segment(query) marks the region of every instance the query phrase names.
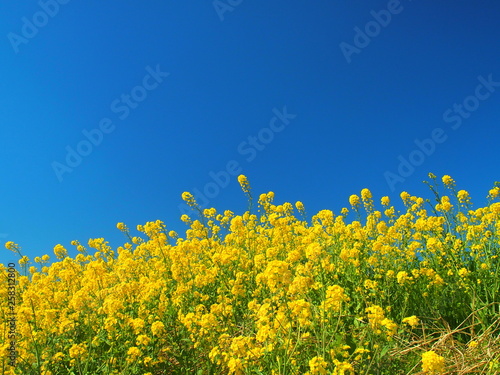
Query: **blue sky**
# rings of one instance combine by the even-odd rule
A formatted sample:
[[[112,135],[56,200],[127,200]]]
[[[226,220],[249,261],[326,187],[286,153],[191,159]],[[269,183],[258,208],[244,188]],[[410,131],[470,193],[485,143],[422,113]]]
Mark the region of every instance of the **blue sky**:
[[[0,164],[0,242],[16,241],[30,258],[52,252],[59,242],[75,254],[70,241],[104,237],[116,248],[126,240],[115,224],[124,221],[131,229],[148,221],[163,220],[168,228],[182,233],[186,226],[179,220],[182,191],[198,191],[208,196],[206,206],[243,213],[247,203],[235,177],[240,173],[247,175],[256,194],[274,190],[277,202],[302,200],[309,214],[328,208],[337,213],[348,204],[348,197],[367,187],[377,199],[387,194],[397,200],[401,191],[432,198],[423,182],[429,172],[454,176],[459,188],[469,190],[476,205],[484,204],[486,193],[499,178],[498,130],[500,125],[499,1],[339,1],[259,1],[237,0],[168,2],[155,0],[141,2],[105,1],[30,1],[1,3]],[[17,261],[16,255],[0,249],[0,263]]]

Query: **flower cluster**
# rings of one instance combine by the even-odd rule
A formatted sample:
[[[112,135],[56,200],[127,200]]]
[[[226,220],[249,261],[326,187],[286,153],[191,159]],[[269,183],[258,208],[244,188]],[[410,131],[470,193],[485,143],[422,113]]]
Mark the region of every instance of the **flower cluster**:
[[[451,195],[437,197],[437,205],[403,191],[401,198],[405,212],[400,212],[387,196],[380,200],[382,207],[378,210],[367,188],[348,199],[356,217],[348,223],[349,209],[343,208],[338,215],[329,210],[319,211],[308,223],[303,202],[276,204],[272,192],[260,194],[257,208],[238,215],[228,210],[219,213],[215,208],[200,209],[191,193],[183,193],[182,197],[199,217],[182,216],[181,220],[188,226],[184,237],[170,230],[160,220],[137,226],[136,235],[123,223],[116,224],[128,241],[115,250],[102,238],[90,239],[86,245],[73,241],[77,254],[73,259],[63,245],[54,246],[56,261],[49,265],[49,255],[35,257],[35,267],[15,243],[9,242],[4,246],[20,255],[19,263],[30,270],[18,276],[16,316],[17,322],[19,366],[5,373],[39,373],[44,375],[98,373],[114,374],[207,373],[235,374],[254,373],[278,374],[282,373],[333,374],[378,373],[378,369],[401,369],[402,373],[411,373],[421,360],[423,373],[436,374],[446,371],[445,352],[423,345],[413,345],[414,350],[398,356],[393,351],[405,344],[410,345],[420,334],[430,338],[450,327],[475,327],[465,337],[463,346],[470,351],[478,345],[476,335],[495,326],[499,296],[500,203],[493,201],[500,196],[498,186],[489,191],[488,206],[472,210],[470,195],[465,190],[455,191],[455,181],[448,175],[441,179]],[[244,175],[237,178],[248,200],[252,199],[250,184]],[[0,305],[3,316],[7,314],[7,284],[1,283],[0,292],[4,297]],[[2,354],[9,345],[4,334],[0,339]],[[474,309],[481,311],[481,319],[470,320]],[[0,329],[6,333],[7,327],[2,319]]]
[[[444,357],[440,356],[431,350],[426,352],[422,354],[422,369],[425,373],[434,374],[439,374],[444,372],[445,363],[444,362]]]

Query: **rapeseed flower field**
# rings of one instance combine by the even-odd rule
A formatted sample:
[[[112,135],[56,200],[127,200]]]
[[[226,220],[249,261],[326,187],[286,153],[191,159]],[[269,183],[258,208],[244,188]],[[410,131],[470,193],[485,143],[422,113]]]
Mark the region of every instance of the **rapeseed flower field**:
[[[90,239],[87,244],[72,242],[79,254],[73,258],[62,244],[53,249],[57,260],[49,265],[49,254],[29,260],[18,245],[10,241],[4,246],[19,254],[20,272],[1,264],[2,274],[16,278],[15,366],[9,364],[11,339],[8,334],[8,283],[0,284],[1,304],[0,366],[3,374],[46,375],[134,374],[145,375],[176,374],[338,374],[500,374],[500,187],[498,183],[487,193],[488,205],[474,210],[468,191],[456,189],[455,182],[449,175],[439,180],[430,173],[432,200],[400,193],[407,212],[397,212],[387,196],[376,202],[367,188],[349,198],[349,207],[336,214],[328,210],[319,211],[308,223],[302,202],[276,204],[272,192],[255,196],[245,175],[237,178],[250,204],[244,215],[200,208],[190,193],[181,194],[196,214],[180,217],[188,226],[184,238],[169,230],[161,220],[137,226],[137,236],[123,222],[116,225],[128,239],[124,245],[113,250],[103,238]]]

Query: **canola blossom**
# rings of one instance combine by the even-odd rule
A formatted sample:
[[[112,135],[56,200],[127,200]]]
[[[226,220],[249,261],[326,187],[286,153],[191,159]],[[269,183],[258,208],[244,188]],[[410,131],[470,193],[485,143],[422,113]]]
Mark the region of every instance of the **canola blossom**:
[[[398,212],[388,197],[381,197],[379,208],[368,188],[350,196],[339,214],[324,209],[307,221],[303,202],[276,204],[272,192],[259,195],[255,206],[249,181],[244,175],[237,178],[249,202],[248,212],[238,215],[228,210],[219,213],[215,208],[201,209],[190,192],[181,194],[194,213],[180,218],[188,227],[183,238],[159,220],[136,226],[137,234],[121,222],[116,225],[128,241],[115,250],[102,238],[90,239],[86,246],[73,240],[77,255],[72,257],[63,245],[54,246],[54,264],[47,253],[30,261],[15,242],[6,242],[5,247],[19,255],[19,270],[16,275],[16,365],[9,365],[8,306],[8,283],[0,284],[1,305],[0,365],[4,374],[131,374],[148,375],[173,374],[409,374],[473,373],[496,374],[500,372],[500,201],[500,188],[497,183],[488,193],[488,205],[474,210],[469,192],[455,189],[456,182],[448,175],[441,179],[446,195],[439,194],[435,175],[430,174],[434,201],[400,193],[406,212]],[[7,274],[7,265],[0,265],[3,274]],[[355,219],[348,221],[351,209]]]

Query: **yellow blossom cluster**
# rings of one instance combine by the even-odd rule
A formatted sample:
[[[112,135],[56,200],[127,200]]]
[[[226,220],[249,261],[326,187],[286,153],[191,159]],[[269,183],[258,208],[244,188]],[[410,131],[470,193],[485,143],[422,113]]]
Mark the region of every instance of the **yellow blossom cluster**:
[[[200,209],[192,193],[183,193],[182,197],[198,216],[183,215],[181,219],[188,227],[184,237],[169,229],[159,220],[138,226],[135,234],[122,222],[117,227],[128,241],[115,250],[102,238],[90,239],[85,246],[76,240],[71,243],[78,253],[75,257],[61,244],[54,246],[56,261],[49,265],[49,255],[36,257],[34,266],[16,243],[8,242],[4,246],[19,255],[20,270],[16,270],[16,343],[18,366],[12,369],[4,362],[5,373],[22,374],[104,373],[109,374],[211,373],[232,374],[259,373],[335,374],[376,373],[379,368],[400,368],[402,373],[409,373],[421,362],[423,373],[437,374],[446,370],[446,359],[429,348],[417,348],[415,355],[389,356],[383,354],[423,332],[439,331],[438,322],[447,328],[457,327],[471,317],[472,307],[481,311],[481,322],[462,326],[475,326],[464,344],[474,349],[474,335],[492,326],[498,316],[498,279],[500,240],[500,203],[493,201],[500,196],[498,186],[489,191],[487,206],[473,210],[468,192],[454,190],[455,182],[449,175],[441,180],[453,194],[437,197],[437,203],[402,192],[403,213],[385,196],[380,201],[382,207],[378,210],[369,189],[348,198],[356,217],[349,221],[349,209],[343,208],[338,215],[329,210],[319,211],[308,223],[303,202],[277,204],[271,191],[259,196],[258,207],[253,207],[250,184],[245,176],[239,176],[238,181],[250,202],[248,211],[240,215],[228,210],[219,213],[215,208]],[[0,308],[4,317],[8,314],[8,284],[2,283]],[[6,335],[0,336],[0,349],[4,359],[10,343]],[[1,320],[2,333],[8,331],[8,321]],[[0,271],[7,273],[7,267],[0,264]]]
[[[426,352],[422,354],[422,369],[425,373],[432,374],[439,374],[444,372],[445,363],[443,357],[437,354],[432,350]]]

